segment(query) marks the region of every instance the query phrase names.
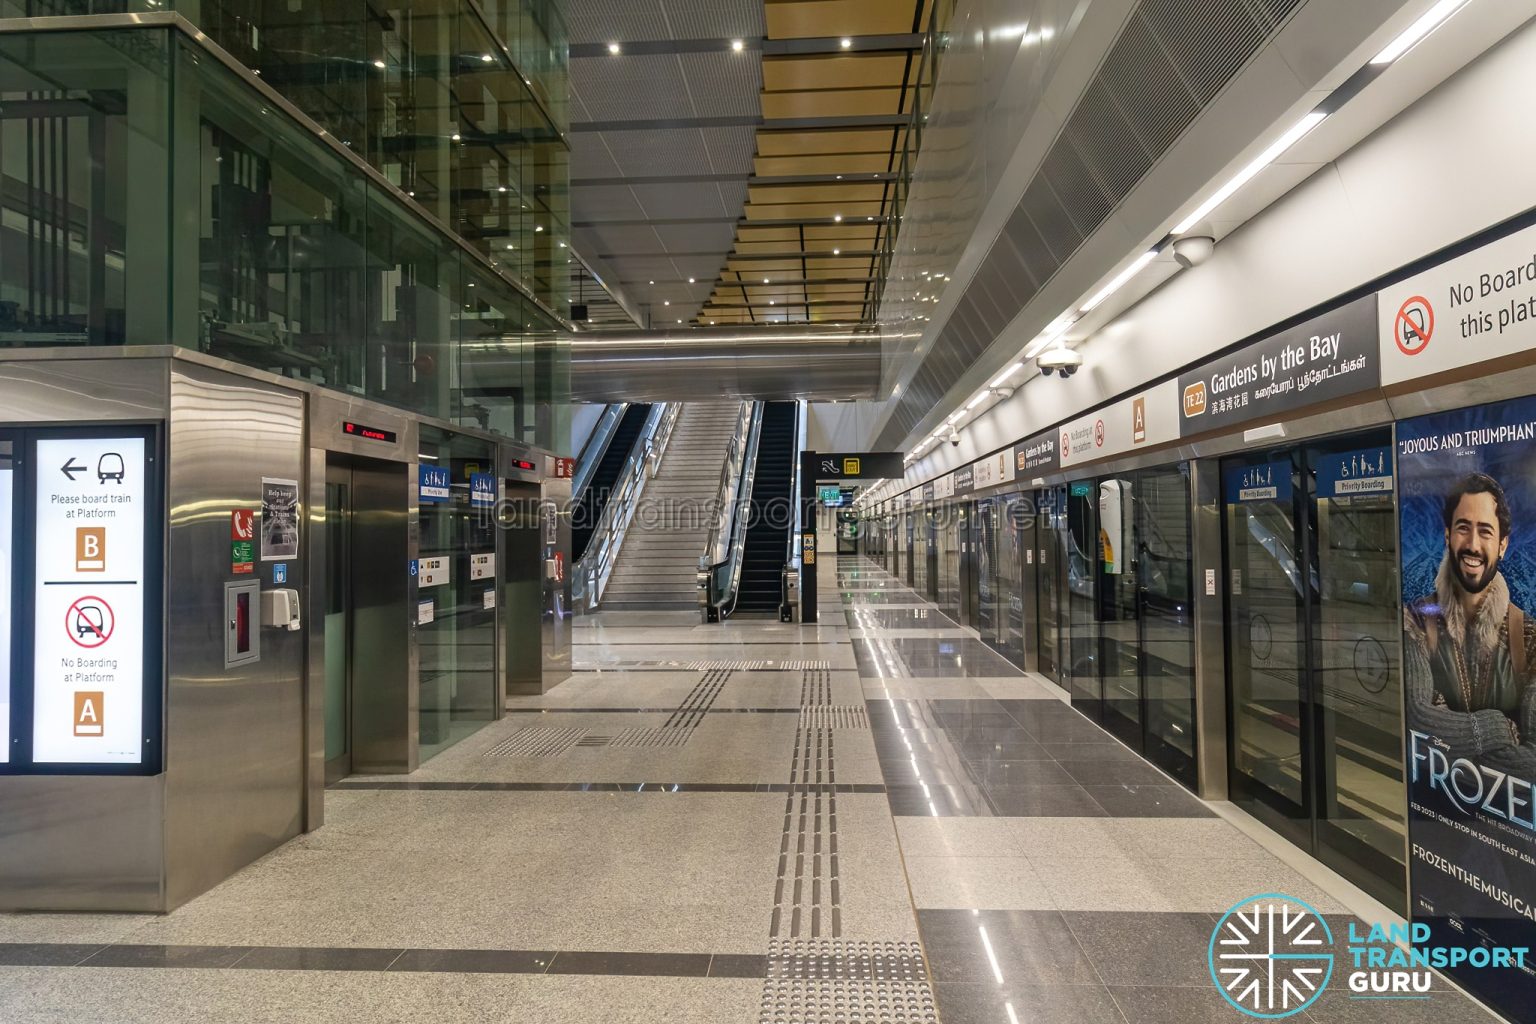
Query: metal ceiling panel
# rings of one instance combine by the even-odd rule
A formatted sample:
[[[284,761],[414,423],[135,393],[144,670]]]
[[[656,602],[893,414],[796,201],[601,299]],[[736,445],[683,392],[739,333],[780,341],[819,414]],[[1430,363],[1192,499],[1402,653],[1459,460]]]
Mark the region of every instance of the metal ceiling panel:
[[[596,226],[593,230],[600,240],[602,249],[596,254],[606,261],[611,256],[622,256],[628,254],[653,254],[658,252],[661,246],[654,229],[649,226],[630,226],[609,224]]]
[[[615,121],[694,118],[699,112],[694,108],[680,62],[674,54],[628,56],[618,59],[612,57],[574,58],[570,60],[570,76],[573,90],[580,96],[590,120],[606,122]]]
[[[601,135],[594,133],[573,133],[568,136],[571,148],[571,175],[572,179],[597,178],[612,178],[621,176],[620,168],[609,151]]]
[[[654,39],[664,18],[661,0],[580,0],[567,5],[566,17],[569,40],[572,45],[595,43],[623,42]]]
[[[728,227],[733,226],[738,211],[728,211],[721,205],[718,191],[711,187],[664,185],[636,185],[631,187],[644,211],[645,218],[653,221],[679,219],[730,218]],[[725,244],[729,247],[730,233]]]
[[[571,206],[575,223],[582,224],[600,224],[618,221],[632,221],[644,219],[645,213],[630,188],[623,186],[574,186],[571,190]]]
[[[762,63],[748,54],[725,51],[681,54],[676,58],[681,66],[695,113],[697,117],[761,116]]]
[[[734,235],[734,223],[717,224],[657,224],[653,229],[667,251],[678,253],[719,253],[718,257],[708,272],[708,279],[714,279],[723,265]]]
[[[665,11],[667,35],[675,39],[761,39],[765,32],[762,0],[660,0]],[[653,26],[651,38],[655,38],[656,30]]]
[[[694,128],[600,133],[618,164],[621,175],[626,177],[674,175],[697,173],[701,167],[709,167],[711,162],[703,132]]]

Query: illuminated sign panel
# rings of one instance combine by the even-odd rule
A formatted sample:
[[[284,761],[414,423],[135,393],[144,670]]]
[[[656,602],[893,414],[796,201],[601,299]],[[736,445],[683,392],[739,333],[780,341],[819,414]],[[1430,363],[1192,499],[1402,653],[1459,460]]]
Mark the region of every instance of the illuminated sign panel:
[[[136,765],[144,761],[145,553],[148,484],[147,439],[136,437],[65,437],[37,439],[32,446],[35,466],[32,721],[32,761],[37,764]]]
[[[365,425],[351,421],[345,421],[342,426],[343,433],[348,435],[382,442],[395,443],[398,437],[397,432]]]

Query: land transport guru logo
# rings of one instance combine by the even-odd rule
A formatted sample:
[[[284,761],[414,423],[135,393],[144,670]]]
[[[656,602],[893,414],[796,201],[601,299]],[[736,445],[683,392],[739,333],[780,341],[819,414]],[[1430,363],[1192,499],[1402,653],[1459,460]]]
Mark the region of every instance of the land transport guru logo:
[[[1264,1019],[1288,1018],[1305,1010],[1320,998],[1333,976],[1335,964],[1334,935],[1328,923],[1316,909],[1303,901],[1281,894],[1263,894],[1246,899],[1228,910],[1213,930],[1208,947],[1208,966],[1213,983],[1228,1003],[1248,1016]],[[1346,983],[1352,1000],[1429,1000],[1433,981],[1432,971],[1462,968],[1530,971],[1530,947],[1434,945],[1430,927],[1422,922],[1365,925],[1352,920],[1349,924],[1342,958],[1347,964]]]
[[[1333,935],[1325,919],[1307,903],[1279,894],[1263,894],[1249,898],[1228,910],[1214,928],[1208,948],[1209,969],[1213,981],[1227,1002],[1249,1016],[1271,1019],[1289,1017],[1311,1005],[1323,992],[1334,971]]]

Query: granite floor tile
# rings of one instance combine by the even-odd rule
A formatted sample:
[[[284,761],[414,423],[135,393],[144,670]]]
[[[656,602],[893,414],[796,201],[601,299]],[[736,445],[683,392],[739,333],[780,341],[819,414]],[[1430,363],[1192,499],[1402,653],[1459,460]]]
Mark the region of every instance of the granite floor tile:
[[[1063,911],[1064,917],[1077,940],[1106,984],[1113,986],[1146,985],[1162,986],[1173,985],[1198,986],[1210,984],[1206,953],[1217,917],[1208,913],[1153,913],[1128,910],[1107,912]]]
[[[935,818],[931,817],[897,817],[894,822],[905,857],[947,857],[964,856],[987,857],[1014,857],[1022,855],[1022,844],[1012,823],[1004,818],[972,817]]]
[[[919,910],[936,909],[1051,910],[1055,907],[1030,862],[1022,857],[938,856],[915,856],[908,854],[905,861],[913,904]]]
[[[1190,818],[1215,817],[1214,812],[1180,786],[1169,784],[1141,785],[1122,784],[1118,785],[1091,785],[1083,788],[1112,817],[1179,817]]]
[[[990,980],[983,983],[946,982],[935,985],[935,997],[943,1024],[1063,1024],[1123,1024],[1124,1019],[1108,989],[1100,984],[1065,985],[1000,985]]]
[[[1082,786],[1071,785],[989,785],[985,787],[988,802],[996,815],[1007,817],[1107,817],[1107,812]]]
[[[471,949],[411,949],[405,951],[389,967],[390,971],[425,972],[532,974],[544,974],[556,954],[552,951],[487,950]]]
[[[1052,910],[918,910],[918,921],[935,983],[960,982],[1036,985],[1092,985],[1100,983],[1096,972],[1061,914]]]
[[[232,966],[240,970],[381,971],[389,969],[404,953],[404,949],[356,948],[277,947],[258,947],[239,958]]]

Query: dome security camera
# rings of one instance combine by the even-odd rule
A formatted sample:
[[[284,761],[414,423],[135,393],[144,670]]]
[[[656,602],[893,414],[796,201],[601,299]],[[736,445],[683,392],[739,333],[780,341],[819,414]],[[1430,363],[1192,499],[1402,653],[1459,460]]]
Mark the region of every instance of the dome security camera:
[[[956,431],[952,430],[948,437],[949,443],[953,446],[958,446],[960,442],[960,434]]]
[[[1214,238],[1207,236],[1190,236],[1177,239],[1172,243],[1172,249],[1175,260],[1181,267],[1188,269],[1202,264],[1208,260],[1214,251]]]
[[[1046,350],[1038,356],[1036,362],[1041,374],[1048,377],[1057,371],[1064,377],[1071,377],[1083,364],[1084,360],[1080,353],[1063,345]]]

